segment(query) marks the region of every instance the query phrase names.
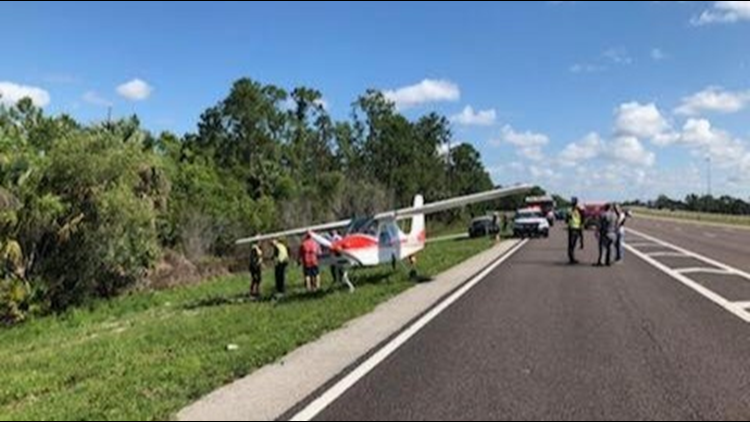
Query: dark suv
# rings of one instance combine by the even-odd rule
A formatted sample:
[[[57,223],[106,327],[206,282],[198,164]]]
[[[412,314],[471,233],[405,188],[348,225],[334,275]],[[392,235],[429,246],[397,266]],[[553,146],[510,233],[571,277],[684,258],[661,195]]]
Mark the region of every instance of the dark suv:
[[[469,228],[469,236],[472,238],[476,238],[488,236],[494,236],[500,233],[501,230],[497,221],[497,219],[491,216],[484,217],[480,217],[473,220]]]

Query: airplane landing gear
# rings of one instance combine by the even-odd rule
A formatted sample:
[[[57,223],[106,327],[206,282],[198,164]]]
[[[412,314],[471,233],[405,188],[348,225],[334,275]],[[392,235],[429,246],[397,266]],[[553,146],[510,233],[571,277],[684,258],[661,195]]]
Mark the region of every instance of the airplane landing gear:
[[[413,280],[418,280],[419,278],[418,272],[416,268],[416,265],[417,259],[415,255],[413,255],[409,257],[409,263],[411,267],[409,274],[410,279]]]
[[[350,294],[355,292],[355,288],[353,284],[350,280],[348,275],[348,271],[344,269],[342,279],[342,281],[349,289]]]

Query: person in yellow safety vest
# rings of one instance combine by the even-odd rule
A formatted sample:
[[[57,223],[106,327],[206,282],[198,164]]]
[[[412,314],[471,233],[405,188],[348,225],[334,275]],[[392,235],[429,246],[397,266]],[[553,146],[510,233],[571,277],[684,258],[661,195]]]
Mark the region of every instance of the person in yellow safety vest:
[[[260,288],[262,277],[263,252],[258,244],[253,244],[251,247],[249,269],[251,277],[250,294],[251,299],[255,300],[259,299],[261,295]]]
[[[583,249],[583,220],[584,216],[583,211],[580,207],[577,198],[572,198],[572,204],[571,211],[568,217],[568,256],[570,265],[575,265],[579,263],[575,255],[575,250],[580,240]]]
[[[283,296],[285,294],[286,274],[289,263],[289,251],[286,245],[284,245],[280,240],[273,240],[275,268],[275,276],[276,292],[279,297]]]

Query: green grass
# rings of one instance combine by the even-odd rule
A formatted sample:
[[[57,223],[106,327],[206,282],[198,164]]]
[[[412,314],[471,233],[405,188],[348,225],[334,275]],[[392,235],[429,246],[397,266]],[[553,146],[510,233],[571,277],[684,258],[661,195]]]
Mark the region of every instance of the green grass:
[[[669,218],[681,220],[703,222],[717,224],[721,224],[741,226],[750,226],[750,216],[718,214],[692,212],[686,211],[679,211],[659,210],[644,208],[633,208],[637,215],[641,215],[662,218]]]
[[[427,232],[428,238],[434,238],[454,235],[468,233],[468,223],[461,221],[448,224],[440,222],[434,222],[428,223],[429,228]]]
[[[64,316],[40,318],[14,328],[0,331],[0,420],[160,420],[172,418],[180,409],[216,388],[248,374],[351,320],[372,310],[379,304],[413,286],[404,267],[393,273],[389,268],[364,269],[351,274],[359,289],[353,295],[340,288],[331,288],[313,297],[303,293],[297,267],[290,270],[291,290],[289,297],[281,302],[267,301],[252,303],[243,298],[249,286],[245,276],[220,278],[200,285],[159,292],[141,293],[70,312]],[[420,256],[418,266],[422,274],[435,275],[490,247],[489,239],[431,244]],[[271,271],[266,271],[264,289],[266,294],[272,294]],[[226,351],[229,344],[239,345],[238,351]],[[326,274],[326,285],[330,285],[330,277]]]

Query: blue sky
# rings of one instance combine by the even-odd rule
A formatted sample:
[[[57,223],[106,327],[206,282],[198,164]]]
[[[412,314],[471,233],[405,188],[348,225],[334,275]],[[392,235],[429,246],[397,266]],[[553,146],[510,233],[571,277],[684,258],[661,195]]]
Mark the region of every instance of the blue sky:
[[[351,101],[369,87],[385,90],[408,116],[415,117],[434,110],[452,117],[456,139],[476,145],[497,183],[536,182],[560,192],[595,199],[656,196],[659,192],[677,196],[707,190],[707,157],[711,156],[714,192],[750,197],[750,2],[524,2],[284,3],[160,2],[138,3],[2,2],[0,8],[6,40],[0,60],[0,91],[6,99],[26,93],[52,113],[68,112],[85,121],[102,120],[110,103],[116,116],[138,113],[147,129],[182,133],[193,130],[201,112],[225,96],[232,81],[244,76],[289,88],[303,84],[321,90],[332,115],[346,119]]]

